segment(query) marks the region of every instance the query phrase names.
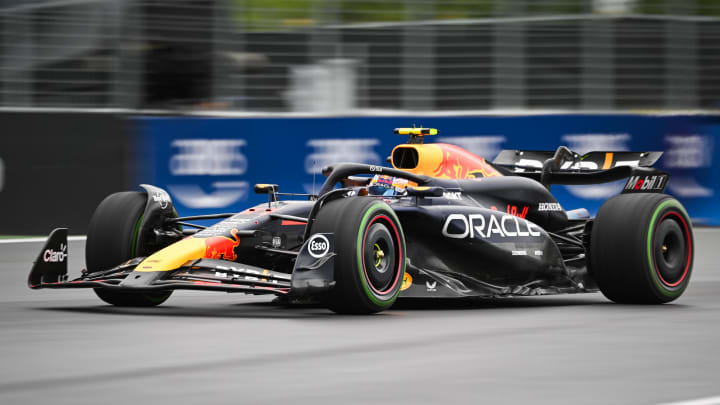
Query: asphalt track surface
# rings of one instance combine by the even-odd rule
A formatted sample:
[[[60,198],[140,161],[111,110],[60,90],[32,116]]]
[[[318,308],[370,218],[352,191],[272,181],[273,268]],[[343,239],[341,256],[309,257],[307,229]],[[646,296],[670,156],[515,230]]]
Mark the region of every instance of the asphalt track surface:
[[[673,304],[658,306],[626,306],[609,303],[601,294],[495,300],[460,304],[455,301],[410,301],[380,315],[361,317],[337,316],[321,308],[275,306],[269,298],[198,292],[178,292],[163,306],[151,309],[123,309],[104,305],[90,290],[32,291],[25,287],[26,274],[40,247],[38,243],[0,244],[0,404],[102,404],[327,403],[414,403],[653,404],[719,396],[720,388],[720,275],[714,263],[720,246],[720,230],[697,229],[697,253],[692,281],[687,293]],[[71,277],[83,266],[83,242],[70,242]]]

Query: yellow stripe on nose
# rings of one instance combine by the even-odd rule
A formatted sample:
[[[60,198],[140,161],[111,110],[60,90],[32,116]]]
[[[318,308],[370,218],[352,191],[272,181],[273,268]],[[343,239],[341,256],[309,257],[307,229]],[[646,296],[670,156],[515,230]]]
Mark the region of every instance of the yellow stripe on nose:
[[[198,259],[204,257],[206,247],[204,239],[188,237],[162,249],[154,253],[141,262],[134,270],[140,272],[170,271],[177,269],[188,261]]]

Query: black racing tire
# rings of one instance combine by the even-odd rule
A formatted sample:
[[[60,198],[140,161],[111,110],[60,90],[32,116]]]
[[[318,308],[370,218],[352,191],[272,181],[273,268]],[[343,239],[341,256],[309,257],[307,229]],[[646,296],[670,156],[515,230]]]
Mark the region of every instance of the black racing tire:
[[[664,194],[624,194],[612,198],[602,205],[593,223],[590,244],[590,258],[592,273],[602,293],[612,301],[625,304],[663,304],[677,299],[686,290],[691,275],[695,248],[691,221],[685,209],[676,199]]]
[[[400,222],[392,208],[380,199],[368,197],[350,197],[331,201],[321,208],[311,228],[311,234],[320,233],[333,233],[335,244],[335,285],[326,298],[327,306],[334,312],[344,314],[368,314],[380,312],[391,307],[399,295],[406,264],[406,247],[404,235]]]
[[[140,225],[147,200],[147,194],[143,192],[120,192],[109,195],[99,204],[91,218],[87,235],[85,252],[86,258],[86,266],[88,273],[107,270],[135,257],[138,249],[137,242]],[[110,304],[118,306],[149,307],[161,304],[170,297],[172,291],[163,291],[140,293],[97,288],[95,292],[102,300]]]

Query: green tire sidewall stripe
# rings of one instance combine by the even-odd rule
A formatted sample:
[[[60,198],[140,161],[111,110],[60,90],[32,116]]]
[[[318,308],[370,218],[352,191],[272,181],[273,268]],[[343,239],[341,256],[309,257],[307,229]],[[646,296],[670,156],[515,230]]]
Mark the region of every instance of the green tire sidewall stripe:
[[[385,204],[377,203],[368,208],[361,221],[358,232],[356,244],[356,255],[357,267],[362,285],[366,295],[373,303],[379,306],[384,307],[388,306],[396,298],[400,291],[399,287],[397,290],[392,296],[387,299],[381,299],[372,292],[365,277],[364,270],[362,263],[362,245],[363,233],[370,218],[375,212],[385,207]],[[391,210],[386,210],[391,217],[395,220],[400,235],[402,235],[402,229],[399,221],[395,213]],[[401,271],[404,275],[405,269],[405,262],[400,256],[399,258],[402,262],[403,267]]]
[[[682,205],[676,199],[669,199],[662,202],[655,210],[651,219],[648,230],[647,243],[647,254],[650,276],[658,291],[668,297],[677,297],[683,292],[687,284],[686,282],[682,283],[676,290],[669,290],[659,279],[656,273],[652,255],[652,241],[657,220],[659,215],[665,208],[670,207],[676,208],[688,219],[688,214]],[[692,228],[689,228],[689,232],[692,232]]]
[[[136,224],[134,231],[131,248],[131,255],[133,259],[136,254],[136,248],[139,231],[144,215],[141,215]],[[154,303],[162,302],[168,298],[163,294],[143,293],[142,296],[146,299]]]
[[[131,248],[131,259],[136,257],[136,250],[137,240],[139,232],[140,226],[142,222],[144,215],[141,215],[136,224],[133,235],[132,239]]]

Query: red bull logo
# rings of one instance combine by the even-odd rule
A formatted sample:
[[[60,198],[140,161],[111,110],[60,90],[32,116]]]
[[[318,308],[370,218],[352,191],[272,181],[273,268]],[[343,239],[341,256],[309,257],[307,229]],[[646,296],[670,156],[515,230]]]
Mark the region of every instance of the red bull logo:
[[[433,173],[433,177],[457,179],[476,178],[500,176],[501,174],[486,162],[484,158],[474,156],[463,150],[452,145],[443,145],[443,156],[442,160]]]
[[[240,241],[238,234],[238,229],[233,228],[231,231],[232,238],[221,236],[214,236],[204,239],[206,247],[204,257],[214,259],[221,259],[231,261],[237,260],[237,256],[234,250],[239,245]]]

